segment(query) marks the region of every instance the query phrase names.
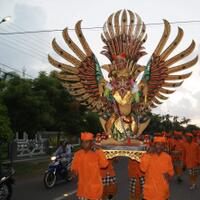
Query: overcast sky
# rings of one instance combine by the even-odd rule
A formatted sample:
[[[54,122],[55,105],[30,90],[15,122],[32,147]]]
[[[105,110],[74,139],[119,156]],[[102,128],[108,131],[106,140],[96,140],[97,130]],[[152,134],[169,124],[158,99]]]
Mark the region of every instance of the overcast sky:
[[[196,0],[185,1],[181,0],[72,0],[74,1],[66,0],[0,0],[0,15],[1,19],[6,16],[12,16],[12,21],[0,24],[0,32],[9,32],[54,29],[64,29],[65,27],[74,28],[75,23],[79,20],[83,18],[82,27],[101,27],[111,13],[118,11],[120,9],[128,9],[139,14],[145,23],[160,22],[164,19],[172,21],[200,20],[200,2]],[[51,41],[55,36],[63,47],[63,43],[60,32],[45,33],[26,35],[0,35],[0,63],[6,64],[19,70],[26,70],[24,71],[35,78],[40,70],[49,71],[53,69],[48,63],[47,58],[48,52],[54,55],[51,49]],[[171,115],[184,116],[192,119],[192,123],[200,125],[200,61],[196,66],[192,68],[193,73],[191,77],[183,83],[183,85],[162,104],[155,112],[162,114],[170,113]],[[200,53],[200,23],[191,23],[189,24],[178,24],[172,25],[172,32],[169,40],[173,40],[176,35],[178,26],[182,27],[185,33],[182,41],[177,50],[177,52],[187,47],[193,38],[196,43],[196,48],[194,53],[187,60]],[[145,45],[148,55],[143,58],[140,62],[145,64],[158,43],[163,31],[163,25],[158,26],[147,26],[148,39]],[[102,50],[103,44],[100,37],[101,29],[84,30],[85,36],[94,52],[97,56],[100,64],[104,64],[109,61],[98,53]],[[8,69],[0,65],[3,70],[8,71]],[[74,39],[73,30],[70,33]]]

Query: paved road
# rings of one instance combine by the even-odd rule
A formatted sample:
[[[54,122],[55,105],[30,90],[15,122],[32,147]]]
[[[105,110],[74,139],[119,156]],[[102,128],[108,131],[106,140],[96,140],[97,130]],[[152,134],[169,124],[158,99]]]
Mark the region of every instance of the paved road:
[[[14,193],[13,200],[63,200],[75,200],[76,198],[75,197],[76,183],[75,181],[68,184],[64,182],[60,183],[54,188],[50,190],[46,190],[43,185],[43,176],[41,173],[41,176],[37,177],[33,177],[29,180],[18,181],[14,187]],[[183,183],[178,185],[175,180],[172,180],[171,185],[171,196],[170,200],[200,200],[200,179],[199,182],[199,186],[196,190],[192,191],[189,190],[188,185],[187,179],[186,175],[182,178],[184,179]],[[117,176],[119,181],[118,185],[119,191],[116,198],[118,200],[128,200],[128,186],[127,163],[127,159],[123,159],[115,166],[116,168]],[[69,196],[65,197],[64,194]]]

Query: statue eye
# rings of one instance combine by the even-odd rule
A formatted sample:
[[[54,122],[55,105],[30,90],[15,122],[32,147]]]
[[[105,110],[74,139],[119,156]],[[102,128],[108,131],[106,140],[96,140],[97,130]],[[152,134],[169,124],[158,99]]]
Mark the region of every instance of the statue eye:
[[[119,85],[120,85],[122,84],[118,81],[114,84]]]

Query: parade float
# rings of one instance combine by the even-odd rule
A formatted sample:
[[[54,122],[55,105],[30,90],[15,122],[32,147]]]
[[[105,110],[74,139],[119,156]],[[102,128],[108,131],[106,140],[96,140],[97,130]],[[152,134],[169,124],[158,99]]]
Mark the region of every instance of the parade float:
[[[149,60],[146,64],[142,65],[138,63],[141,57],[147,54],[143,45],[147,39],[146,28],[139,15],[129,10],[121,10],[109,16],[103,27],[103,31],[101,38],[105,45],[101,53],[107,57],[110,63],[100,66],[97,58],[94,54],[82,32],[80,20],[75,26],[75,31],[80,44],[79,46],[73,41],[69,35],[67,27],[62,32],[64,40],[71,51],[70,53],[64,50],[58,44],[55,39],[52,42],[52,46],[55,52],[68,62],[62,63],[55,59],[49,55],[48,59],[51,64],[60,70],[58,77],[71,95],[89,110],[97,113],[105,133],[105,135],[99,135],[98,139],[108,158],[112,158],[118,156],[127,156],[138,161],[144,151],[144,145],[137,139],[142,133],[148,125],[150,121],[149,113],[158,106],[168,99],[168,95],[174,93],[176,88],[182,84],[184,79],[189,77],[191,73],[183,73],[181,72],[191,67],[197,63],[198,57],[194,57],[190,61],[184,62],[184,58],[190,55],[193,51],[196,43],[192,41],[188,48],[175,55],[170,56],[181,42],[183,35],[183,30],[179,27],[177,35],[171,43],[167,45],[171,27],[168,21],[164,19],[164,30],[160,40],[153,53],[149,56]],[[101,69],[108,71],[108,80],[105,79]]]

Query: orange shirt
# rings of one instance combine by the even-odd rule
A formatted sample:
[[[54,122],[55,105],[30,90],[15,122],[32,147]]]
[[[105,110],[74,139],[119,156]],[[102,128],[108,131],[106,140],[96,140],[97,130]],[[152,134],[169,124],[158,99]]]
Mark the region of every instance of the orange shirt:
[[[77,196],[79,197],[83,197],[91,200],[95,200],[100,199],[103,193],[102,177],[101,176],[100,172],[100,168],[104,168],[108,166],[108,162],[103,152],[104,151],[99,150],[93,151],[89,151],[87,152],[81,149],[75,153],[74,158],[72,162],[71,170],[75,172],[78,176],[78,185]]]
[[[168,173],[170,176],[174,176],[174,172],[171,158],[167,153],[163,152],[160,154],[161,155],[145,153],[141,159],[140,168],[145,174],[144,196],[144,199],[149,200],[164,200],[168,199],[169,195],[169,186],[168,181],[164,178],[164,173]]]
[[[167,143],[166,144],[168,152],[171,153],[174,148],[175,143],[175,139],[170,137],[171,138],[167,138]]]
[[[200,163],[199,158],[200,158],[199,153],[200,153],[199,151],[199,147],[197,143],[193,142],[189,143],[187,142],[186,141],[184,145],[185,159],[185,164],[187,168],[196,168],[199,164]]]
[[[101,174],[102,178],[103,178],[109,175],[109,176],[114,177],[112,176],[116,176],[112,163],[112,160],[108,160],[108,166],[106,168],[102,168],[101,170]]]
[[[140,163],[135,160],[129,159],[128,164],[128,174],[129,178],[133,177],[137,178],[138,177],[144,176],[144,174],[140,169]]]
[[[197,143],[198,139],[197,141],[197,137],[193,137],[193,142]]]
[[[200,166],[200,145],[198,145],[198,150],[199,148],[198,155],[198,162]]]
[[[184,146],[185,142],[182,140],[174,140],[174,151],[172,151],[172,153],[173,161],[180,160],[182,160],[183,162],[184,156]]]

